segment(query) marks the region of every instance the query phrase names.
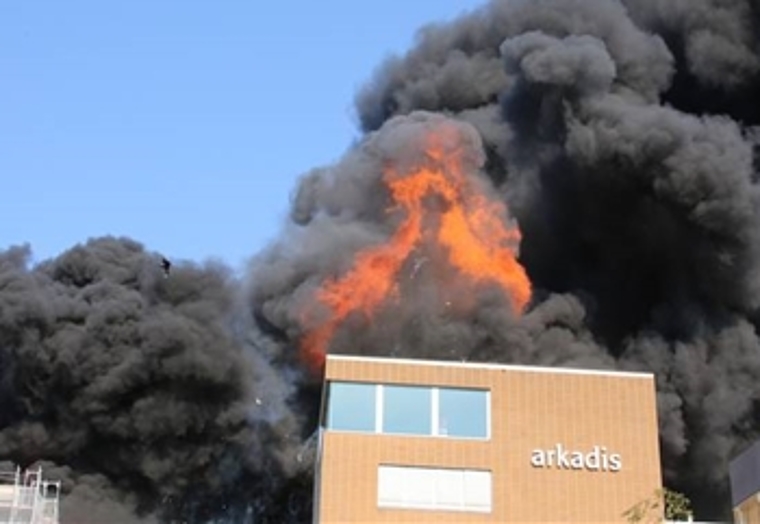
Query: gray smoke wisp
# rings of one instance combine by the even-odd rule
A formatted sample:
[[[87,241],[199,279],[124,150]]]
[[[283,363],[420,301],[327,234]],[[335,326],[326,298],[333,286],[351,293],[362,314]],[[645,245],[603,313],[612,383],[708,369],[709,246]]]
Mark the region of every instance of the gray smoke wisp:
[[[667,485],[691,495],[699,519],[728,518],[727,461],[760,435],[760,197],[757,180],[760,110],[760,11],[750,0],[495,0],[450,22],[423,27],[411,51],[386,59],[355,100],[363,136],[337,163],[305,173],[294,193],[290,217],[277,240],[254,257],[242,281],[219,264],[179,264],[165,280],[156,256],[131,239],[97,238],[31,268],[28,248],[10,248],[0,255],[0,459],[28,464],[41,461],[64,483],[65,522],[94,522],[109,514],[111,522],[309,522],[314,432],[321,385],[299,356],[305,312],[320,311],[314,292],[326,281],[347,274],[360,250],[386,244],[404,216],[392,211],[383,173],[425,165],[424,138],[443,128],[450,131],[470,179],[506,208],[505,224],[516,221],[522,234],[518,255],[533,284],[532,300],[521,316],[497,288],[469,288],[442,263],[442,248],[417,249],[397,274],[397,293],[370,320],[355,314],[339,326],[329,346],[330,352],[647,371],[656,372],[662,456]]]

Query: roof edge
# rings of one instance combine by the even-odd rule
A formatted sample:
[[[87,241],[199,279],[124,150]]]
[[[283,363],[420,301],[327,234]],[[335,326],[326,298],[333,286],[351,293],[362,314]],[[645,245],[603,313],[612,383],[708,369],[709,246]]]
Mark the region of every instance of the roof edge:
[[[655,375],[650,372],[640,372],[561,367],[536,366],[507,364],[485,363],[466,362],[439,360],[384,357],[370,357],[364,356],[328,354],[326,358],[333,361],[352,361],[372,363],[395,364],[441,367],[454,367],[476,369],[503,370],[542,373],[565,374],[599,376],[607,376],[624,378],[653,379]]]

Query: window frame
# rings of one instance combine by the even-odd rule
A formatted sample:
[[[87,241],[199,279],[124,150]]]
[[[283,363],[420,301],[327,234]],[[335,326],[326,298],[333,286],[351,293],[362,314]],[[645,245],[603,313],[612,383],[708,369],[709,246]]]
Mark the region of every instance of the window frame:
[[[323,417],[325,430],[332,432],[391,436],[400,437],[449,439],[450,440],[490,441],[492,437],[492,393],[490,388],[484,387],[471,387],[431,385],[424,385],[409,383],[380,383],[344,380],[332,380],[327,382],[327,393],[326,412]],[[399,433],[383,431],[385,396],[384,386],[404,386],[419,387],[429,389],[431,393],[431,424],[428,433]],[[467,436],[439,434],[440,410],[440,393],[441,389],[472,391],[482,392],[485,396],[486,424],[486,431],[484,436]],[[374,387],[374,399],[375,417],[373,430],[337,429],[330,427],[331,414],[330,389],[334,383],[345,384],[360,384]]]
[[[491,441],[491,390],[486,388],[464,387],[438,386],[432,386],[433,406],[434,408],[431,432],[430,436],[445,439],[468,440],[474,440]],[[486,431],[484,436],[441,435],[438,431],[440,419],[440,389],[454,390],[475,391],[484,393],[485,397]]]
[[[398,383],[390,384],[386,383],[381,385],[382,396],[379,394],[377,398],[382,398],[380,405],[376,402],[376,409],[379,407],[384,409],[386,399],[385,394],[385,387],[398,388],[414,388],[424,390],[429,397],[429,402],[427,402],[427,409],[430,410],[430,427],[428,427],[428,433],[421,433],[397,431],[390,431],[385,428],[387,421],[382,417],[386,414],[381,412],[381,419],[378,433],[383,435],[412,437],[423,436],[434,436],[433,431],[436,418],[436,414],[432,410],[435,403],[434,399],[435,393],[434,388],[425,385],[405,384]]]
[[[328,387],[326,393],[326,407],[324,415],[324,428],[329,431],[335,432],[357,434],[371,434],[379,432],[377,424],[378,418],[378,414],[376,410],[375,415],[375,422],[373,432],[366,429],[331,428],[332,414],[331,415],[332,399],[332,385],[336,383],[345,385],[345,384],[365,386],[374,390],[373,392],[374,396],[374,406],[377,407],[377,396],[378,392],[375,384],[369,382],[342,380],[340,381],[332,381],[328,383]]]

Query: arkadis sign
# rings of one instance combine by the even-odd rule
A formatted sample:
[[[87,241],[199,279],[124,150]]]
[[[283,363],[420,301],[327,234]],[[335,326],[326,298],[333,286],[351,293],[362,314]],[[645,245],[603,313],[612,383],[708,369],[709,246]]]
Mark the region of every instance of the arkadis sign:
[[[616,472],[622,469],[622,459],[619,453],[609,452],[606,447],[597,445],[588,450],[574,450],[568,449],[562,444],[557,444],[553,447],[548,449],[534,449],[531,453],[531,465],[536,468],[597,471],[602,472]]]

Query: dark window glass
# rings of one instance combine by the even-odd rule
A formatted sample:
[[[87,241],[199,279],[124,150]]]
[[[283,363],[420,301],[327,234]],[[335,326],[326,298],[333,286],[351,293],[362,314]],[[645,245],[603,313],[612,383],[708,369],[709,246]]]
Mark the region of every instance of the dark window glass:
[[[383,433],[423,435],[430,435],[432,428],[432,392],[430,388],[407,386],[395,386],[385,385],[383,389]]]
[[[449,389],[441,388],[439,392],[439,407],[438,434],[444,436],[483,438],[488,437],[487,398],[487,392],[482,390]]]
[[[375,432],[375,396],[376,386],[371,384],[333,382],[329,384],[328,399],[328,416],[327,425],[328,429],[338,430]]]

